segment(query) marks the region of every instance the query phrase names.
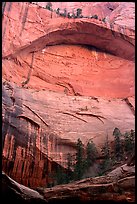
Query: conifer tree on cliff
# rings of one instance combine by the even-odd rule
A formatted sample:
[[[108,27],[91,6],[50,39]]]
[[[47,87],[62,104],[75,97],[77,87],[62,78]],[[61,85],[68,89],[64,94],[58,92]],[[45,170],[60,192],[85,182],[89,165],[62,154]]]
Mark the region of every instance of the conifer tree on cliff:
[[[131,132],[126,132],[124,135],[124,149],[126,152],[130,152],[129,153],[134,151],[135,139],[135,134],[134,130],[129,131]]]
[[[117,128],[115,128],[113,132],[113,135],[115,139],[114,142],[115,142],[114,147],[114,153],[117,161],[118,161],[122,160],[123,156],[123,148],[121,139],[121,135],[122,135],[119,129]]]
[[[52,3],[51,2],[47,2],[46,9],[51,10],[52,10]]]
[[[86,149],[86,161],[85,159],[86,164],[86,168],[88,168],[94,164],[97,156],[97,150],[95,145],[91,139],[87,144]]]
[[[67,159],[67,167],[66,180],[68,184],[73,178],[73,174],[72,170],[73,166],[72,161],[72,155],[69,153],[68,152]]]
[[[103,155],[105,160],[108,160],[110,157],[110,150],[108,138],[108,134],[107,133],[106,139],[104,145],[105,146],[103,146],[101,151]]]
[[[82,9],[78,8],[77,11],[77,17],[81,17],[82,15]]]
[[[108,138],[108,134],[107,134],[104,144],[101,150],[102,154],[104,158],[102,162],[100,164],[100,173],[101,175],[107,170],[111,168],[112,164],[112,162],[110,152],[110,148]]]
[[[74,179],[77,180],[81,179],[84,173],[84,169],[85,171],[84,166],[84,146],[81,140],[80,141],[80,137],[77,141],[76,152],[76,162],[74,168]]]

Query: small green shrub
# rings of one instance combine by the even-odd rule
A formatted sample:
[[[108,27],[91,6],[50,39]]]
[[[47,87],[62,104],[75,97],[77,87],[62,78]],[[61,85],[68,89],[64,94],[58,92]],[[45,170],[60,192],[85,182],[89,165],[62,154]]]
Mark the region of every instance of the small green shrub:
[[[92,18],[97,19],[98,19],[98,16],[97,15],[93,15]]]

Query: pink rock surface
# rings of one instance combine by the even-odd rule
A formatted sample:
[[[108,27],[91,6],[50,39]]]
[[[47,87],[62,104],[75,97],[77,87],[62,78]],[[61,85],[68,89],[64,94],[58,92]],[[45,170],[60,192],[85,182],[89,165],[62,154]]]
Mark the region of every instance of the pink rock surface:
[[[100,2],[73,2],[69,4],[71,2],[52,2],[54,10],[59,7],[63,9],[66,7],[70,12],[75,8],[82,8],[83,15],[90,15],[90,12],[97,14],[100,18],[107,17],[108,21],[106,24],[98,20],[85,18],[79,19],[71,19],[60,17],[54,12],[51,19],[51,12],[36,5],[25,2],[8,2],[6,5],[3,18],[3,39],[2,43],[3,59],[2,63],[3,91],[3,169],[6,173],[19,182],[33,188],[46,185],[49,179],[49,173],[55,170],[56,165],[66,166],[66,158],[68,152],[75,153],[75,145],[79,137],[85,145],[91,137],[99,149],[101,147],[107,134],[109,135],[109,142],[113,141],[112,132],[116,126],[123,132],[135,129],[134,112],[135,108],[134,99],[134,85],[135,81],[134,60],[134,44],[135,40],[134,23],[134,3]]]

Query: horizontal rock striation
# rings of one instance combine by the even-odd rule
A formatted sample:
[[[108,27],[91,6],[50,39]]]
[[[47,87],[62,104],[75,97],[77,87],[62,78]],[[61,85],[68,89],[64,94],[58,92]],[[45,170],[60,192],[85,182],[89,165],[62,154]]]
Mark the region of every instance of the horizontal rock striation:
[[[5,8],[3,6],[2,49],[3,53],[2,66],[3,83],[2,88],[2,151],[2,168],[6,173],[20,183],[35,188],[38,186],[46,186],[51,179],[50,173],[54,172],[58,165],[66,168],[66,159],[68,151],[74,155],[77,138],[81,138],[85,146],[89,139],[93,139],[98,148],[102,145],[107,133],[109,136],[109,142],[113,141],[112,131],[116,126],[123,132],[131,129],[135,129],[134,80],[134,48],[135,37],[134,26],[133,3],[125,4],[114,4],[112,13],[112,5],[104,4],[99,9],[99,13],[103,13],[101,18],[108,16],[112,23],[104,23],[100,20],[84,18],[76,19],[71,19],[60,17],[54,11],[51,19],[51,12],[37,5],[26,2],[6,2]],[[124,16],[123,10],[128,11],[129,16],[127,26]],[[118,12],[121,17],[121,21],[118,16]],[[97,5],[93,4],[97,9]],[[89,8],[88,4],[85,8]],[[113,13],[117,16],[116,19]]]
[[[97,98],[76,96],[70,96],[49,91],[38,91],[23,89],[11,83],[10,88],[5,81],[3,88],[3,124],[2,128],[3,132],[3,170],[13,178],[22,183],[31,187],[36,187],[40,185],[46,185],[48,181],[48,174],[56,169],[57,164],[66,167],[67,152],[74,154],[75,152],[75,145],[79,137],[82,140],[85,146],[89,139],[93,139],[98,148],[103,145],[106,135],[109,134],[109,141],[113,141],[112,133],[116,125],[122,132],[127,130],[134,129],[134,117],[135,117],[130,108],[124,100],[120,99],[103,99],[100,97]],[[11,97],[11,86],[13,93]],[[15,99],[14,103],[12,98]]]

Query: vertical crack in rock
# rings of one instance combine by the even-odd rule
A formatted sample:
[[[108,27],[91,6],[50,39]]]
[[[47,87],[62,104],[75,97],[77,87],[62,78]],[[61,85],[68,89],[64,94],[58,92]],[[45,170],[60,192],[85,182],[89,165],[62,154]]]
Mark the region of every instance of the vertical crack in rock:
[[[27,18],[28,14],[29,5],[28,2],[25,6],[25,9],[22,20],[22,30],[21,28],[20,36],[21,36],[24,29]]]
[[[27,83],[28,85],[28,83],[30,80],[30,78],[32,71],[34,60],[34,52],[32,52],[32,56],[30,68],[28,74],[27,79],[23,82],[22,83],[22,87],[24,87]]]

